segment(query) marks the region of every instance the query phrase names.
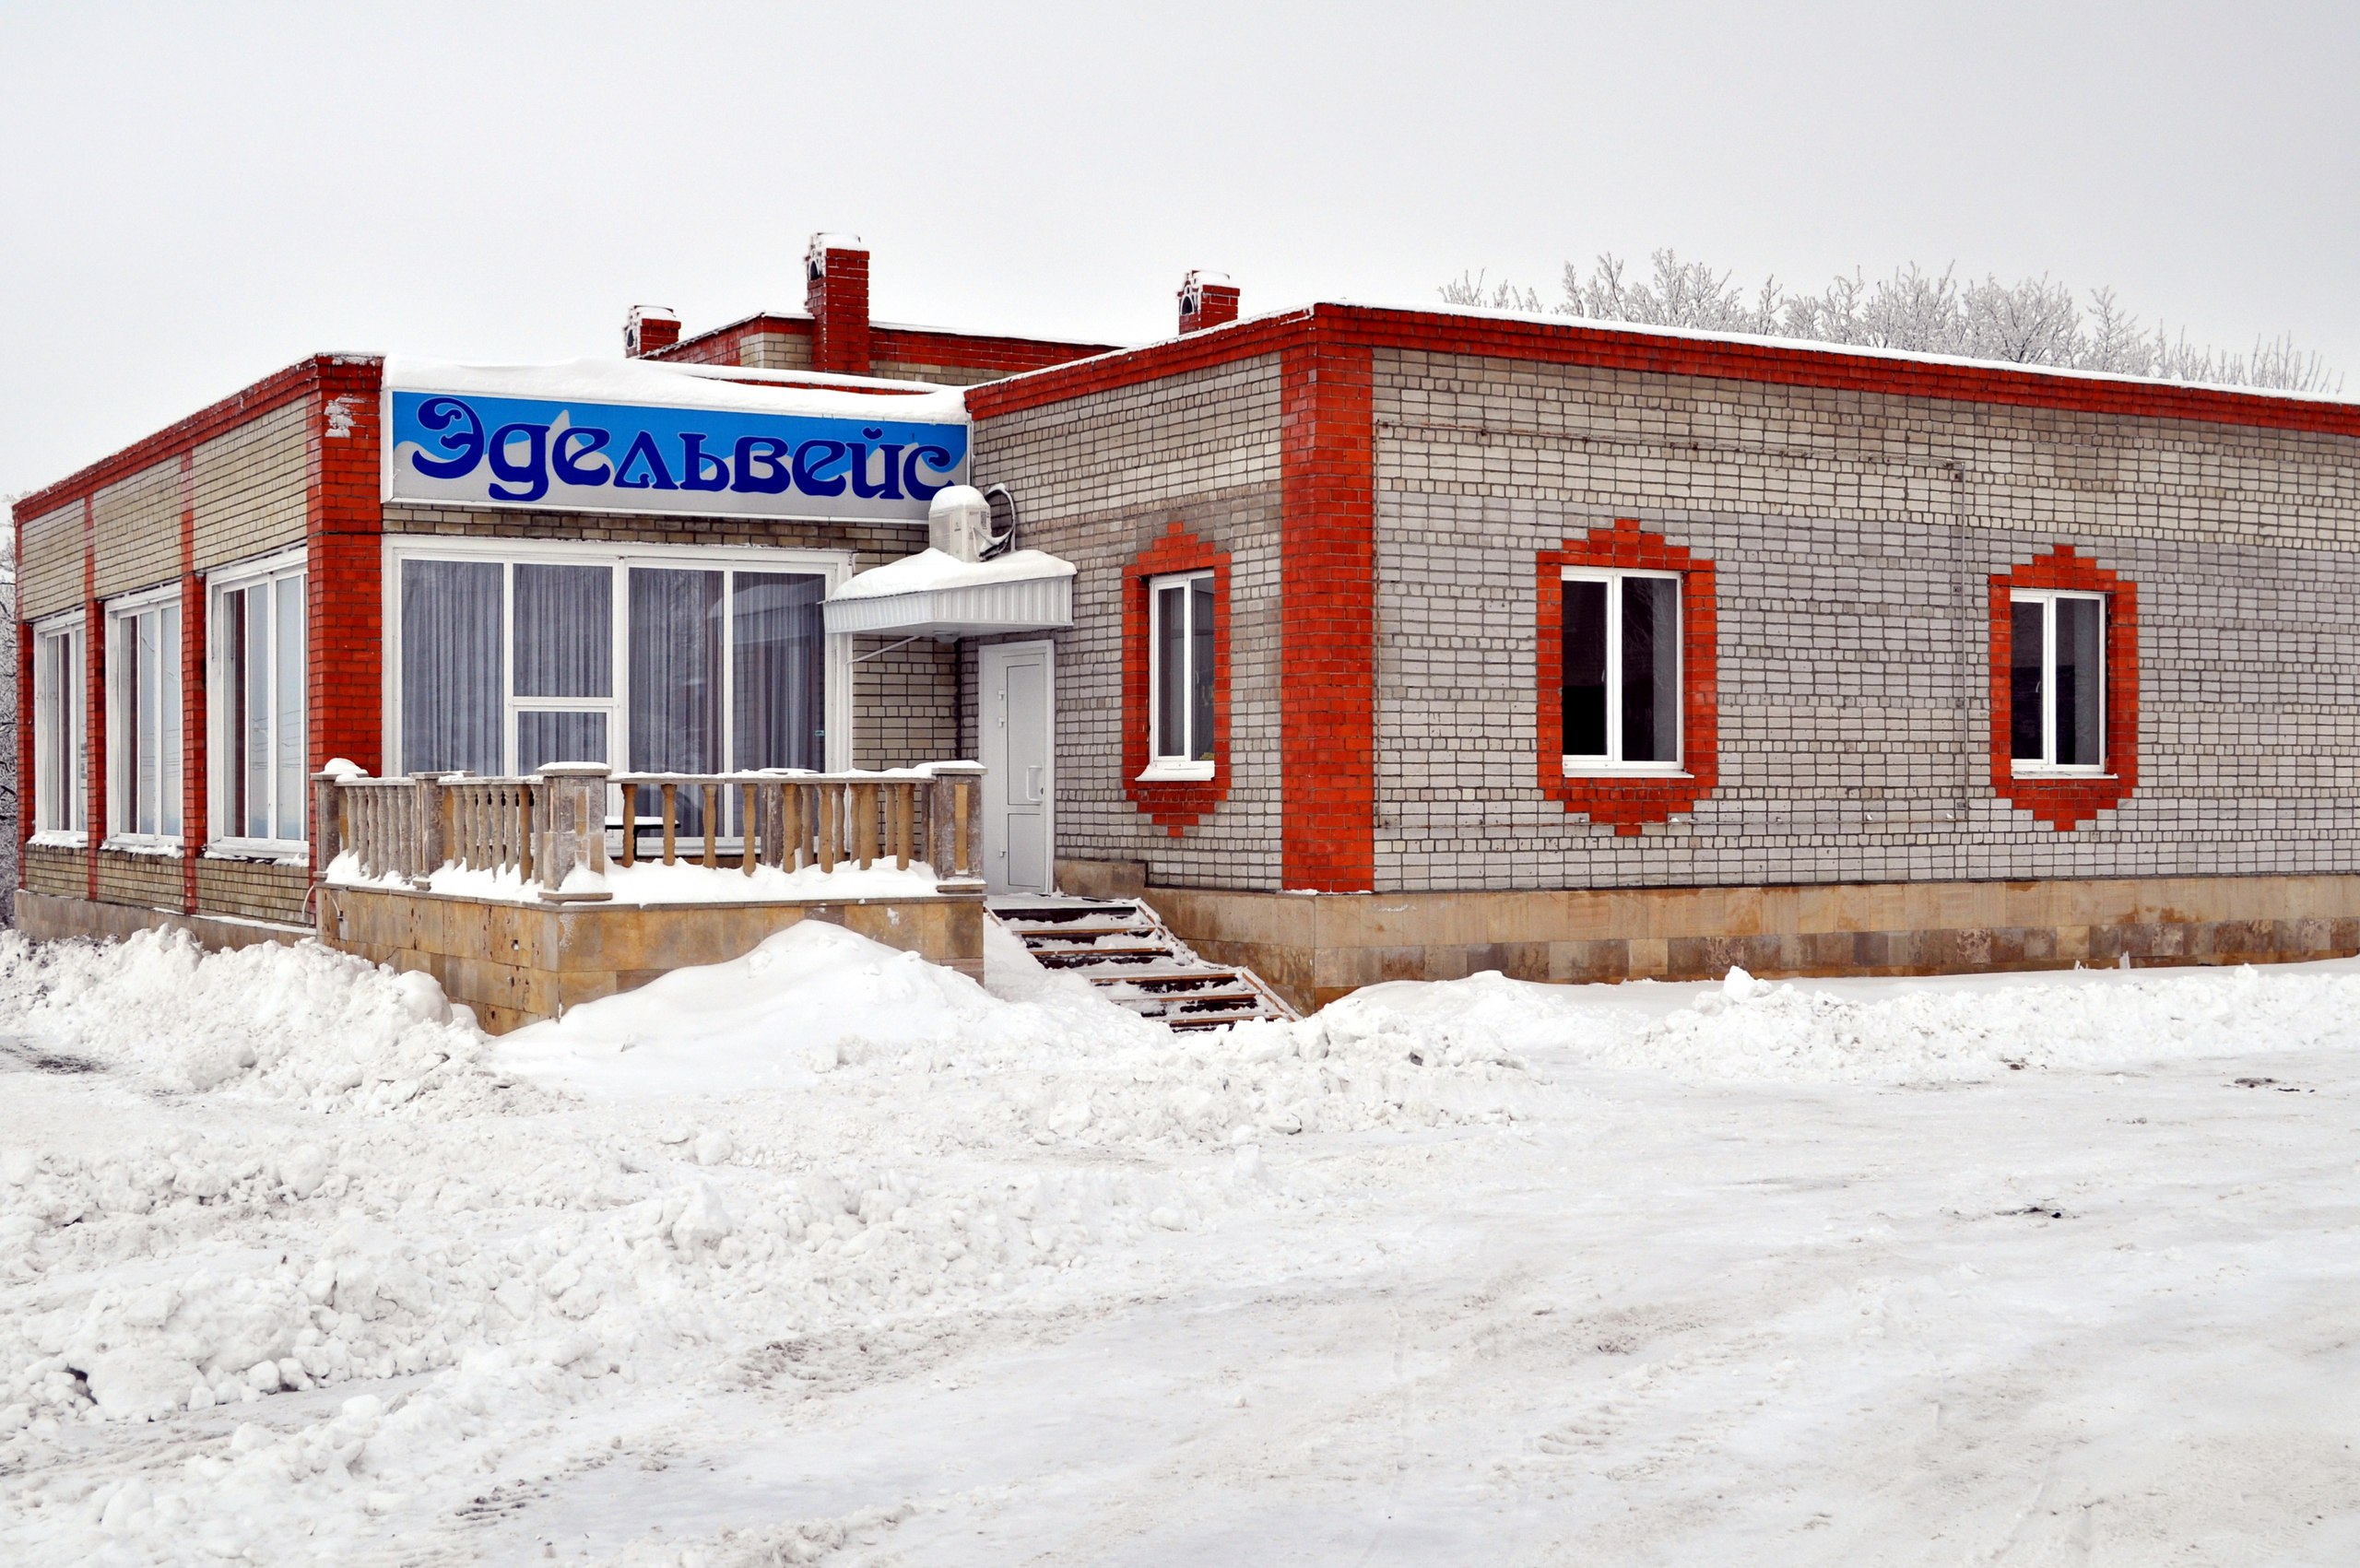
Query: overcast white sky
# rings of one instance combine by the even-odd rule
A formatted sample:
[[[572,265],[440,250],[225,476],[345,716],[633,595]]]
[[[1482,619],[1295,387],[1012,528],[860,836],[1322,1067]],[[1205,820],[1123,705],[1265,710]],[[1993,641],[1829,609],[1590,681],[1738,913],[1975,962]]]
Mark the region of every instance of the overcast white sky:
[[[2359,399],[2360,6],[1307,6],[728,5],[74,6],[0,0],[0,263],[8,322],[0,370],[0,495],[45,483],[310,351],[336,348],[511,361],[613,354],[630,304],[671,304],[693,331],[761,309],[799,307],[803,241],[821,227],[867,238],[879,319],[1131,341],[1169,331],[1178,277],[1191,265],[1230,270],[1250,312],[1323,297],[1420,301],[1467,265],[1553,288],[1563,260],[1661,247],[1813,289],[1858,263],[1875,274],[1906,260],[2115,286],[2132,308],[2232,348],[2288,329],[2339,365]]]

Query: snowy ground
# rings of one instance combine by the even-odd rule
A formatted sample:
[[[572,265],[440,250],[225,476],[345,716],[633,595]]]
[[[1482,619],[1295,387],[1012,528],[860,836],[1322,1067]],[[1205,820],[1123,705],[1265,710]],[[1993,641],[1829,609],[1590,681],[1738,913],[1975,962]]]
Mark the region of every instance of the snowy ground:
[[[995,948],[993,991],[813,924],[744,959],[489,1043],[422,985],[311,949],[199,957],[161,939],[32,951],[0,936],[0,1562],[46,1562],[1177,1563],[2354,1563],[2360,1539],[2360,964],[1925,982],[1560,989],[1480,979],[1367,991],[1308,1021],[1178,1040]]]

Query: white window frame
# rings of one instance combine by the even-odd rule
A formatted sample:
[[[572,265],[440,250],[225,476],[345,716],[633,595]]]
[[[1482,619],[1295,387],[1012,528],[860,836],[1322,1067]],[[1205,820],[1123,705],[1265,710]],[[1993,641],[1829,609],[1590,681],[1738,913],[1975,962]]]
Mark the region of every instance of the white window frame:
[[[1564,582],[1593,582],[1607,584],[1607,752],[1596,755],[1563,753],[1562,769],[1566,777],[1685,777],[1686,721],[1685,643],[1686,605],[1685,574],[1676,571],[1567,566],[1561,568],[1561,603]],[[1622,761],[1622,704],[1615,699],[1620,690],[1622,656],[1622,581],[1633,578],[1669,581],[1674,584],[1677,622],[1672,649],[1672,689],[1678,710],[1676,757],[1670,760]],[[1561,610],[1558,631],[1561,686],[1565,630]]]
[[[144,832],[125,824],[135,822],[137,809],[136,760],[126,791],[124,769],[136,743],[130,727],[136,711],[137,667],[135,641],[128,657],[117,657],[121,639],[136,639],[136,630],[118,631],[161,608],[182,608],[182,590],[176,583],[124,595],[103,605],[106,643],[104,668],[107,727],[106,824],[105,847],[179,853],[188,824],[174,832]],[[182,681],[182,639],[186,634],[174,616],[175,635],[159,671],[159,682],[176,711],[174,726],[179,743],[169,755],[169,790],[177,796],[185,790],[186,717]],[[159,753],[158,774],[159,791],[167,787],[165,757]],[[159,817],[165,802],[158,801]]]
[[[1161,596],[1162,590],[1187,586],[1198,581],[1218,581],[1215,570],[1205,568],[1151,576],[1145,581],[1148,596],[1148,764],[1136,782],[1205,782],[1217,777],[1218,761],[1188,755],[1166,756],[1157,751],[1162,733],[1162,653]],[[1183,593],[1182,603],[1190,607],[1191,622],[1180,644],[1194,659],[1193,593]],[[1190,737],[1189,751],[1209,749],[1211,738]],[[1220,621],[1227,607],[1215,604],[1216,637],[1220,636]],[[1193,689],[1193,678],[1184,684]],[[1184,728],[1189,718],[1184,714]]]
[[[252,836],[231,831],[228,815],[233,794],[228,770],[233,749],[228,729],[231,709],[228,652],[222,642],[229,622],[221,606],[226,595],[282,580],[301,577],[307,572],[307,550],[301,547],[206,572],[206,735],[207,814],[206,853],[215,855],[287,860],[310,857],[310,736],[313,721],[307,688],[304,713],[306,764],[298,804],[303,835],[293,839]],[[269,819],[277,822],[277,717],[278,689],[277,629],[275,618],[271,629],[270,693],[273,763],[268,772],[274,793]],[[302,668],[308,683],[314,631],[306,592]]]
[[[620,772],[625,769],[630,689],[628,572],[632,568],[749,571],[820,575],[831,595],[853,574],[853,551],[773,547],[664,546],[620,542],[410,536],[386,539],[383,580],[384,641],[383,728],[388,777],[402,772],[400,585],[402,562],[411,560],[495,561],[502,564],[502,766],[512,775],[515,760],[516,714],[524,711],[608,712],[608,766]],[[614,678],[609,698],[515,698],[513,692],[513,568],[519,564],[607,565],[616,573],[612,596]],[[824,633],[824,763],[830,772],[849,770],[854,753],[851,636]],[[724,590],[721,755],[728,759],[734,745],[734,593]]]
[[[32,739],[35,762],[35,797],[32,803],[35,843],[82,845],[88,843],[88,651],[86,614],[78,608],[33,622],[35,671]],[[63,638],[67,651],[66,689],[62,692],[41,679],[46,643]],[[62,784],[53,780],[50,770],[57,750],[66,753]],[[62,802],[55,797],[59,786],[65,791]]]
[[[2013,633],[2013,606],[2020,604],[2042,604],[2041,720],[2042,757],[2038,760],[2010,759],[2012,777],[2111,778],[2111,760],[2108,741],[2111,607],[2106,594],[2101,591],[2056,589],[2011,589],[2011,639]],[[2056,604],[2064,599],[2096,602],[2100,618],[2097,733],[2102,760],[2092,764],[2059,764],[2049,760],[2057,756],[2056,709],[2058,641]],[[2012,702],[2013,654],[2012,646],[2010,677]],[[2009,743],[2012,754],[2012,713]]]

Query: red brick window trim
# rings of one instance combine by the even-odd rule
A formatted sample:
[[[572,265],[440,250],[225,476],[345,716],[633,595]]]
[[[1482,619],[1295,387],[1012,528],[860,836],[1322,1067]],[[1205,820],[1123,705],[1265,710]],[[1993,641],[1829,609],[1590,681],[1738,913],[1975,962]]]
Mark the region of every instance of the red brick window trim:
[[[1712,793],[1717,783],[1717,582],[1713,562],[1626,519],[1578,540],[1567,538],[1558,549],[1536,552],[1536,582],[1538,782],[1543,794],[1626,837],[1690,809]],[[1567,773],[1564,714],[1564,585],[1566,568],[1672,574],[1678,577],[1681,669],[1680,772],[1622,771]]]
[[[2136,584],[2061,544],[2045,554],[1989,579],[1990,767],[1995,793],[2059,831],[2071,831],[2131,796],[2138,782],[2138,670]],[[2018,590],[2046,590],[2096,594],[2105,598],[2104,772],[2020,774],[2013,760],[2013,609]]]
[[[1126,566],[1122,586],[1123,725],[1121,764],[1127,794],[1138,809],[1175,837],[1195,825],[1227,797],[1232,777],[1229,740],[1229,705],[1231,627],[1230,556],[1190,533],[1175,520],[1162,536]],[[1152,760],[1150,676],[1150,583],[1157,578],[1194,572],[1210,572],[1213,581],[1211,776],[1208,779],[1140,779]]]

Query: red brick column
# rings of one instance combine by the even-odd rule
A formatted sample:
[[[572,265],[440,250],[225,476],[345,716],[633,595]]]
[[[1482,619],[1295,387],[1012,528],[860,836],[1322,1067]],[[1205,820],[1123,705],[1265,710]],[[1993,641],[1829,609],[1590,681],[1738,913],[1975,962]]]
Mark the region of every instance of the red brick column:
[[[311,480],[308,493],[306,597],[308,772],[316,772],[331,757],[345,757],[374,774],[383,768],[383,683],[384,628],[382,623],[381,375],[379,364],[326,361],[311,402]],[[317,824],[310,825],[316,861]]]
[[[181,608],[181,680],[183,746],[183,911],[194,914],[197,907],[197,865],[209,836],[206,634],[206,602],[203,581],[195,566],[195,525],[194,453],[183,453],[179,465],[181,499],[180,548],[182,580]]]
[[[95,594],[95,521],[93,499],[86,495],[83,501],[84,568],[83,574],[86,662],[86,895],[95,902],[99,895],[99,845],[106,832],[108,811],[106,784],[107,737],[104,666],[106,631],[104,607]]]
[[[36,765],[35,748],[39,741],[34,724],[33,635],[30,622],[20,619],[17,626],[17,762],[18,866],[18,889],[25,886],[26,846],[35,830]],[[23,562],[21,523],[18,526],[18,561]]]
[[[1317,324],[1281,355],[1281,630],[1282,884],[1289,889],[1336,891],[1369,890],[1374,883],[1375,671],[1373,381],[1370,351]]]

